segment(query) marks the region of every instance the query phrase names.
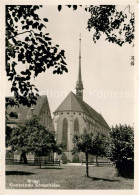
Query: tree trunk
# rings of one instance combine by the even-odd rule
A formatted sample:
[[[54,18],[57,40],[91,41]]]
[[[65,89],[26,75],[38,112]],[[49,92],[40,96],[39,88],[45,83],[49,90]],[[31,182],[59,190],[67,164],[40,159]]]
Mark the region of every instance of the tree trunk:
[[[39,166],[41,170],[41,157],[39,155]]]
[[[96,164],[98,167],[98,156],[96,154]]]
[[[20,161],[22,161],[23,158],[24,164],[28,164],[26,154],[26,152],[22,152]]]
[[[86,174],[88,178],[89,176],[89,172],[88,159],[88,153],[86,153]]]

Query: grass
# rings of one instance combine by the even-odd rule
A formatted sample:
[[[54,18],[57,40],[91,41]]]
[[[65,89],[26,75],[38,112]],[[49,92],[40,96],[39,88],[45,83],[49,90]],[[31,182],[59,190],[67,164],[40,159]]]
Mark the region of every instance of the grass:
[[[90,166],[89,169],[89,177],[88,179],[85,175],[85,166],[77,166],[61,165],[59,168],[58,166],[52,167],[44,167],[40,170],[39,167],[32,166],[18,165],[7,165],[6,168],[6,188],[9,189],[23,189],[27,188],[27,189],[31,188],[32,189],[36,188],[45,189],[133,189],[134,183],[133,179],[129,179],[116,176],[115,168],[113,167],[98,167]],[[29,184],[29,180],[32,180],[30,186],[25,186],[25,184]],[[36,186],[37,181],[38,182],[42,185],[40,186]],[[13,185],[16,184],[18,185]]]

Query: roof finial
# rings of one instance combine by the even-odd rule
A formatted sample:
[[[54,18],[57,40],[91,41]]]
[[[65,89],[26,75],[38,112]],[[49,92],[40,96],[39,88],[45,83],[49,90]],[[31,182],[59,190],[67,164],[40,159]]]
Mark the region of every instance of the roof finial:
[[[81,34],[80,32],[79,43],[79,67],[78,80],[80,83],[82,81],[81,74]]]
[[[81,74],[81,34],[80,32],[79,41],[79,66],[78,77],[76,87],[76,95],[82,99],[83,99],[83,86]]]

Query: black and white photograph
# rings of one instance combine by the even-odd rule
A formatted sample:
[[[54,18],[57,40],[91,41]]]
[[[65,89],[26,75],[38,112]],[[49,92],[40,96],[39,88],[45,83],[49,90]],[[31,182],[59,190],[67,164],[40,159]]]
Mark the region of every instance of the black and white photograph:
[[[3,73],[5,94],[4,96],[5,106],[4,120],[5,128],[4,133],[5,161],[5,190],[20,190],[21,195],[23,190],[42,190],[46,193],[46,190],[66,190],[90,190],[93,194],[93,190],[131,190],[131,195],[134,188],[134,151],[135,103],[136,93],[134,88],[135,62],[135,13],[136,7],[134,1],[121,4],[116,3],[92,4],[88,4],[81,1],[77,5],[67,3],[63,4],[58,3],[54,4],[42,4],[36,1],[36,4],[12,3],[5,4],[5,68]]]

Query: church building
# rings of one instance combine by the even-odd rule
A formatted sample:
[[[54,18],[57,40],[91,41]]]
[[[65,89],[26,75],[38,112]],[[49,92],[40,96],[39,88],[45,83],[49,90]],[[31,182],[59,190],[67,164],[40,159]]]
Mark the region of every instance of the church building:
[[[101,114],[100,114],[96,111],[83,100],[83,85],[81,73],[81,38],[79,41],[80,46],[79,53],[79,66],[78,79],[76,85],[76,94],[72,93],[71,91],[55,111],[53,114],[54,114],[54,127],[58,143],[63,143],[64,145],[64,151],[62,155],[63,156],[59,155],[55,156],[60,160],[64,157],[70,162],[74,162],[76,158],[80,163],[84,158],[84,155],[82,154],[72,156],[71,150],[73,149],[73,136],[76,134],[82,134],[84,130],[85,129],[90,132],[96,132],[98,131],[103,134],[108,135],[110,128],[105,120]]]

